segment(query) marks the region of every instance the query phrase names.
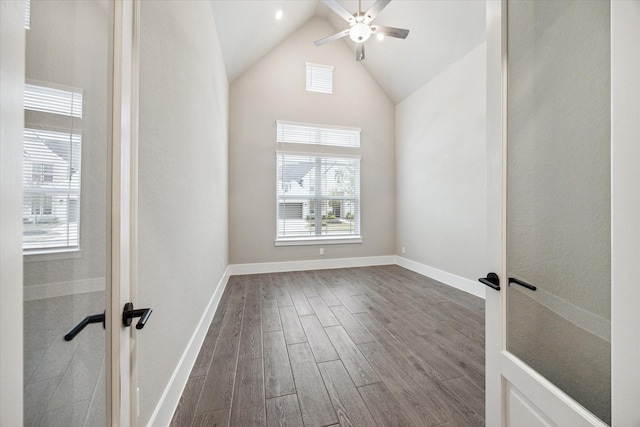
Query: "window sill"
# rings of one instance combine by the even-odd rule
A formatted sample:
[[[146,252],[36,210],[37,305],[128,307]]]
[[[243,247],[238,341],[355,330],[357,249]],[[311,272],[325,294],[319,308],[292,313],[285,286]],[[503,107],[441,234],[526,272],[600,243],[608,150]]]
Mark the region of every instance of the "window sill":
[[[79,249],[65,249],[63,250],[46,250],[27,252],[23,253],[23,258],[24,262],[34,262],[49,261],[69,259],[73,259],[82,258],[82,251]]]
[[[359,244],[363,241],[361,236],[355,236],[351,237],[327,237],[309,238],[305,237],[301,238],[283,238],[275,240],[275,246],[296,246],[319,245],[346,244]]]

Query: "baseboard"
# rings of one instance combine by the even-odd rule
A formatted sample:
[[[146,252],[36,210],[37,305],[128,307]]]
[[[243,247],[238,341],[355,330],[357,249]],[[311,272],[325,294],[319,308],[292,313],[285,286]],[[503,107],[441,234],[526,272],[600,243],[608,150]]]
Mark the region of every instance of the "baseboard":
[[[229,266],[230,275],[256,274],[295,271],[357,267],[384,265],[389,265],[396,264],[396,255],[390,255],[388,256],[360,257],[356,258],[341,258],[310,260],[262,263],[244,264],[234,264]]]
[[[147,425],[150,427],[155,426],[169,426],[179,402],[208,330],[227,284],[230,274],[230,268],[226,267],[222,277],[219,282],[200,321],[175,369],[173,374],[158,403]]]
[[[396,264],[405,268],[443,283],[450,286],[484,299],[486,298],[486,288],[481,284],[472,280],[432,267],[398,256],[396,258]]]

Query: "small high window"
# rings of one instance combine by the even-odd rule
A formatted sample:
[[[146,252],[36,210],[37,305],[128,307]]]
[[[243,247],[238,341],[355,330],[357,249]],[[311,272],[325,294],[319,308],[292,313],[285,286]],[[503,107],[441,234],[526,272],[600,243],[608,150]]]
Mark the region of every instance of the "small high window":
[[[333,66],[323,65],[310,63],[306,63],[306,90],[308,91],[332,94],[333,90]]]

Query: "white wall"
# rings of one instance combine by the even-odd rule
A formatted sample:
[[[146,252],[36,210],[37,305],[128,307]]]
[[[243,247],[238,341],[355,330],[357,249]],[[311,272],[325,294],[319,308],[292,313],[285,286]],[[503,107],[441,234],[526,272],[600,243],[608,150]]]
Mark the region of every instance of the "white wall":
[[[138,302],[155,309],[147,325],[138,335],[140,404],[141,408],[140,425],[146,425],[166,388],[226,268],[228,240],[227,223],[227,154],[228,86],[210,2],[200,1],[162,1],[158,2],[142,2],[141,13],[139,166],[139,279]]]
[[[341,258],[386,255],[394,254],[395,199],[394,194],[394,106],[342,40],[320,47],[313,46],[313,41],[335,33],[335,29],[324,19],[313,18],[231,84],[230,92],[229,199],[230,263],[235,264],[318,259],[320,254],[317,246],[275,247],[276,225],[276,120],[361,127],[361,228],[364,243],[326,246],[324,258]],[[334,93],[330,95],[305,91],[305,62],[334,65]]]
[[[485,77],[486,47],[484,42],[396,106],[396,177],[397,222],[396,253],[412,261],[474,281],[485,274],[486,204],[486,85]],[[401,247],[407,250],[402,255]]]

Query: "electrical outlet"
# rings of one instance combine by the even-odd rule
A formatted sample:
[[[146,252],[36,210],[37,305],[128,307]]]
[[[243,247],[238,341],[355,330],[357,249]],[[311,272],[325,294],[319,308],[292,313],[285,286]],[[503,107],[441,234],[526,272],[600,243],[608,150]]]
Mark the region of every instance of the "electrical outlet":
[[[401,249],[402,254],[405,254],[406,250],[405,252],[405,248],[404,245]]]
[[[324,248],[320,248],[319,250],[319,254],[322,255],[324,255]]]

